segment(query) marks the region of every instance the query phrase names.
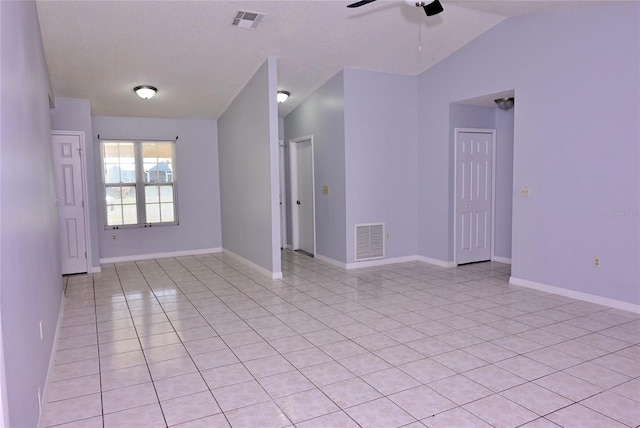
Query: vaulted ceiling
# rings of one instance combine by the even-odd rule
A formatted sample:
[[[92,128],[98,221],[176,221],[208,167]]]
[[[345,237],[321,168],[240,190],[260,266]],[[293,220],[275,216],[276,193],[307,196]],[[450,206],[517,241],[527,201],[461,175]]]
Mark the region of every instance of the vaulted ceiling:
[[[348,67],[411,75],[416,75],[438,62],[508,17],[604,3],[598,1],[442,0],[445,12],[428,18],[422,9],[410,6],[401,0],[381,0],[356,9],[346,8],[350,1],[317,0],[255,1],[48,1],[40,0],[38,9],[46,58],[55,95],[59,97],[82,98],[91,100],[92,115],[217,119],[269,55],[278,59],[278,87],[292,93],[289,102],[279,105],[279,114],[283,117],[339,70]],[[266,14],[257,29],[234,28],[231,23],[239,10]],[[134,95],[133,86],[148,83],[160,89],[153,99],[145,101]]]

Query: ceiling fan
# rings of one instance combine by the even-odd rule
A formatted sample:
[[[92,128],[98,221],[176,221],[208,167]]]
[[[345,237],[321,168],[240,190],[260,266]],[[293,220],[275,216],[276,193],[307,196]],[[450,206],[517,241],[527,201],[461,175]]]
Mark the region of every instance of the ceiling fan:
[[[444,10],[439,0],[428,1],[412,0],[404,0],[404,2],[411,6],[422,7],[424,10],[427,16],[431,16],[436,15],[440,13]],[[348,5],[347,7],[351,8],[355,8],[363,6],[377,0],[361,0],[354,3]]]

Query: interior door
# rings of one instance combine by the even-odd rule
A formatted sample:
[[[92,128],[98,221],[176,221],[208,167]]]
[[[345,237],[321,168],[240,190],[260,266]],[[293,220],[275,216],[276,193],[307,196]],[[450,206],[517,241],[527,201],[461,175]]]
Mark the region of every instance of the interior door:
[[[295,142],[295,165],[297,173],[297,179],[296,194],[293,200],[295,210],[297,210],[297,243],[294,244],[294,250],[301,250],[311,255],[315,255],[315,230],[314,207],[313,153],[312,145],[310,140]]]
[[[285,149],[283,141],[279,141],[279,175],[280,185],[279,198],[280,214],[281,236],[281,249],[286,246],[287,225],[286,216],[286,204],[285,161]]]
[[[54,134],[52,138],[55,170],[56,188],[62,270],[62,274],[82,273],[87,272],[86,234],[83,196],[82,151],[80,135],[68,135]]]
[[[456,136],[456,208],[455,212],[456,230],[456,263],[460,264],[490,260],[491,256],[492,237],[493,177],[493,148],[494,134],[490,132],[471,132],[457,131]]]

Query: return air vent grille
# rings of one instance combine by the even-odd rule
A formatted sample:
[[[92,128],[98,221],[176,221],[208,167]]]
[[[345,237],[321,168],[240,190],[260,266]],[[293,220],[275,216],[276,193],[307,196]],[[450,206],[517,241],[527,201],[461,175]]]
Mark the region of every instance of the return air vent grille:
[[[370,223],[368,224],[361,224],[355,225],[355,261],[362,261],[385,258],[385,223]]]
[[[255,29],[261,21],[264,16],[264,14],[253,12],[242,11],[238,11],[231,25],[241,28],[250,29]]]

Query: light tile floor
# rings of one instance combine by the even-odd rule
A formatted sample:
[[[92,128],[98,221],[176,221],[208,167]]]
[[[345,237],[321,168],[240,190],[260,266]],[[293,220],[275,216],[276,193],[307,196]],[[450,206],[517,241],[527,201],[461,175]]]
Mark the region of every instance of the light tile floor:
[[[507,284],[510,266],[490,262],[445,269],[416,262],[345,271],[286,250],[283,254],[284,281],[272,281],[221,254],[104,265],[100,274],[67,277],[65,302],[44,420],[46,426],[73,427],[353,427],[604,427],[637,427],[640,423],[640,315]]]

